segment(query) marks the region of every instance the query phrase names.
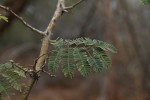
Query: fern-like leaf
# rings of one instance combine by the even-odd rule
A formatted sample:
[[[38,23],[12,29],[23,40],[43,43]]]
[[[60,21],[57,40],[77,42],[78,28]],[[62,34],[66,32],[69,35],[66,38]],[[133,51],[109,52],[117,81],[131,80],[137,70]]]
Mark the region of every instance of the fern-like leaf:
[[[84,53],[84,51],[77,48],[75,48],[74,51],[74,57],[76,61],[77,59],[77,61],[76,65],[78,69],[81,74],[81,75],[86,76],[88,76],[91,71],[91,67],[87,60],[87,55],[85,51]]]
[[[73,59],[74,55],[73,57],[73,49],[69,48],[67,48],[67,49],[63,51],[63,55],[60,57],[62,57],[61,60],[62,67],[64,75],[67,76],[72,77],[74,72],[75,66],[73,62],[74,62]]]
[[[20,76],[19,76],[15,73],[8,70],[9,71],[4,71],[6,72],[1,75],[10,83],[10,87],[11,86],[15,89],[21,91],[21,87],[19,83],[17,82],[20,80]]]
[[[48,65],[50,70],[50,71],[55,72],[56,69],[58,65],[61,65],[63,70],[64,75],[72,77],[75,69],[77,68],[80,73],[84,76],[88,76],[93,69],[96,72],[100,72],[104,69],[109,67],[111,65],[111,61],[109,57],[107,56],[106,51],[112,51],[110,52],[115,53],[117,52],[116,48],[112,45],[102,41],[96,40],[94,38],[94,40],[87,38],[77,38],[79,39],[71,40],[67,40],[59,39],[50,41],[52,45],[54,45],[55,48],[60,48],[55,50],[52,56],[50,57]],[[60,52],[61,51],[63,52]]]
[[[93,52],[96,54],[94,55],[100,57],[100,58],[103,63],[104,68],[105,67],[109,67],[112,63],[110,59],[106,53],[105,51],[104,51],[100,48],[95,48],[94,50],[93,48]]]
[[[1,93],[11,87],[12,86],[8,83],[10,82],[7,82],[5,78],[0,76],[0,93]]]
[[[94,71],[97,72],[101,72],[103,70],[104,66],[103,62],[102,61],[98,55],[93,55],[89,54],[88,63],[89,61],[90,66],[92,66]],[[88,52],[88,51],[87,50],[87,52]]]
[[[18,68],[18,67],[11,65],[13,64],[7,63],[5,64],[0,64],[0,94],[7,93],[7,90],[11,88],[15,88],[13,89],[21,91],[22,89],[22,85],[23,84],[19,83],[21,79],[21,78],[25,77],[25,72]]]
[[[60,59],[60,57],[62,53],[62,52],[61,48],[57,48],[53,53],[53,55],[48,58],[48,64],[49,68],[48,66],[49,70],[53,73],[56,72],[57,66],[58,68],[58,63]]]

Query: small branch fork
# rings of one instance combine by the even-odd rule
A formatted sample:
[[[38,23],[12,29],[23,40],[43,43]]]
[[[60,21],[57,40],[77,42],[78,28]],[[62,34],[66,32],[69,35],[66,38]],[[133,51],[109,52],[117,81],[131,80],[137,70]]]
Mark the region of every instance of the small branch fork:
[[[86,0],[81,0],[71,6],[65,7],[64,10],[70,10],[75,7],[77,6],[84,1]]]
[[[63,14],[68,12],[68,11],[72,9],[84,1],[87,1],[85,0],[81,0],[71,6],[66,7],[65,4],[65,0],[58,0],[57,7],[51,20],[48,26],[44,32],[39,30],[35,28],[29,24],[21,17],[17,15],[17,14],[7,7],[0,5],[0,8],[5,10],[11,13],[12,14],[19,20],[27,27],[33,31],[39,34],[44,36],[43,39],[40,53],[39,57],[35,60],[35,62],[33,66],[32,65],[33,69],[25,69],[20,66],[17,64],[15,64],[12,60],[11,62],[12,64],[21,69],[27,73],[29,73],[29,74],[33,80],[32,81],[30,86],[29,89],[28,93],[26,95],[24,100],[28,100],[28,98],[33,87],[35,83],[36,83],[40,76],[40,72],[42,72],[42,71],[46,73],[51,76],[52,76],[52,75],[44,70],[45,62],[47,58],[48,54],[49,41],[52,35],[53,35],[52,33],[58,21]]]
[[[36,70],[25,68],[17,63],[16,63],[12,60],[10,60],[10,62],[12,65],[12,67],[16,67],[23,71],[24,71],[24,73],[29,75],[32,79],[32,81],[29,88],[27,93],[25,97],[25,100],[28,100],[28,98],[34,85],[38,80],[39,79],[38,72],[34,71]],[[43,72],[50,76],[51,77],[55,77],[57,76],[50,74],[52,73],[47,72],[43,67],[42,72]],[[38,59],[38,57],[35,61],[35,64],[32,66],[34,67],[36,63],[36,62]]]
[[[32,69],[27,68],[22,66],[17,63],[16,63],[12,60],[10,60],[10,62],[12,65],[12,67],[16,67],[23,71],[25,74],[30,74],[28,75],[32,78],[34,78],[38,79],[37,74],[36,76],[37,72]],[[45,70],[44,69],[43,67],[42,72],[43,72],[47,74],[52,77],[56,76],[54,75],[53,75]],[[35,60],[35,64],[36,62],[36,61],[38,58]],[[36,64],[32,65],[30,66],[36,66],[34,65]]]

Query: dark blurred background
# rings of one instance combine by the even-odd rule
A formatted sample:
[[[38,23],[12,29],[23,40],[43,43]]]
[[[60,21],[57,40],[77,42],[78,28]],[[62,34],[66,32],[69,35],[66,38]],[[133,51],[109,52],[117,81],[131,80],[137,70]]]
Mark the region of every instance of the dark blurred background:
[[[100,74],[91,74],[89,77],[85,78],[82,77],[77,73],[73,79],[65,78],[59,70],[56,74],[56,78],[50,77],[44,74],[43,76],[36,85],[31,95],[29,100],[150,100],[150,36],[150,5],[144,5],[138,0],[88,0],[81,4],[72,10],[68,13],[62,16],[58,23],[53,35],[52,39],[56,39],[57,37],[61,37],[67,39],[73,39],[81,37],[88,37],[94,39],[99,39],[105,41],[114,45],[118,50],[118,54],[110,54],[113,64],[108,70],[103,72]],[[15,18],[11,14],[4,11],[5,10],[0,9],[0,13],[8,17],[9,23],[0,20],[0,63],[4,63],[12,59],[19,63],[23,65],[28,65],[33,64],[34,60],[38,55],[40,50],[41,41],[42,37],[34,33]],[[41,30],[45,30],[53,14],[56,7],[57,0],[0,0],[0,4],[10,7],[14,11],[25,19],[29,23],[33,26]],[[68,5],[73,4],[79,0],[66,0]],[[12,100],[22,100],[18,97]]]

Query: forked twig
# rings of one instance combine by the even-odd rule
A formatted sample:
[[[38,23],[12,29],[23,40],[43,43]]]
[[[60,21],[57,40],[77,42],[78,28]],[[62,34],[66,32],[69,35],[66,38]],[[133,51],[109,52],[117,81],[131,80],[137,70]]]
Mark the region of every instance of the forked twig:
[[[77,6],[84,1],[86,0],[81,0],[71,6],[65,7],[65,10],[69,10]]]
[[[27,73],[29,69],[25,68],[24,68],[20,65],[16,63],[12,60],[10,60],[10,62],[12,65],[13,66],[14,66],[18,68],[26,73]]]

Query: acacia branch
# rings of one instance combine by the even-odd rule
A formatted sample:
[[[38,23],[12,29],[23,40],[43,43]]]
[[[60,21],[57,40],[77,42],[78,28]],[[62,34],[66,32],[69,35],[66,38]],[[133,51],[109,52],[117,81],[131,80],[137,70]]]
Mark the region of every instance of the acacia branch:
[[[35,70],[38,72],[42,70],[42,67],[46,58],[47,58],[47,55],[44,54],[47,54],[49,43],[49,41],[52,35],[53,35],[52,32],[54,29],[56,25],[56,24],[61,16],[62,16],[65,11],[66,13],[66,10],[71,9],[75,7],[82,2],[86,0],[81,0],[73,5],[74,6],[66,7],[65,4],[65,0],[58,0],[57,7],[54,13],[54,17],[53,15],[52,19],[49,24],[46,30],[45,31],[46,35],[47,34],[43,39],[41,50],[39,57],[40,57],[37,62],[36,67],[35,65]]]
[[[40,70],[41,72],[45,61],[47,57],[48,56],[44,54],[47,54],[48,49],[49,45],[49,39],[51,38],[52,32],[54,29],[59,18],[61,17],[63,10],[61,7],[62,2],[64,2],[64,0],[58,0],[57,7],[54,13],[54,17],[53,15],[52,19],[49,24],[46,30],[45,31],[46,34],[43,38],[41,49],[39,57],[34,67],[35,67],[34,70],[36,73],[34,74],[37,74],[33,76],[35,76],[35,79],[34,77],[31,83],[30,88],[30,89],[25,97],[25,100],[27,100],[32,89],[35,83],[37,75],[39,77],[40,77]]]
[[[47,58],[48,54],[49,41],[52,35],[53,35],[52,32],[54,29],[57,23],[60,18],[64,13],[65,12],[68,10],[69,10],[75,7],[82,2],[86,0],[81,0],[73,5],[68,7],[65,6],[65,0],[58,0],[56,9],[52,18],[48,26],[44,32],[41,31],[33,27],[23,20],[23,18],[19,16],[7,7],[0,5],[0,9],[1,8],[11,13],[17,18],[26,26],[32,30],[40,34],[44,35],[43,39],[40,53],[38,58],[34,66],[33,67],[33,72],[32,70],[33,74],[32,79],[33,79],[31,83],[30,88],[28,92],[25,97],[25,100],[27,100],[33,87],[35,83],[38,79],[40,77],[40,73],[42,70],[44,66],[44,63]],[[47,72],[43,70],[43,72],[47,73],[49,76],[50,74],[49,72],[48,74]]]
[[[14,12],[10,9],[7,7],[0,5],[0,8],[6,10],[6,11],[11,13],[12,14],[19,20],[27,27],[31,29],[33,31],[42,35],[45,35],[45,32],[39,30],[35,28],[29,24],[21,17]]]

